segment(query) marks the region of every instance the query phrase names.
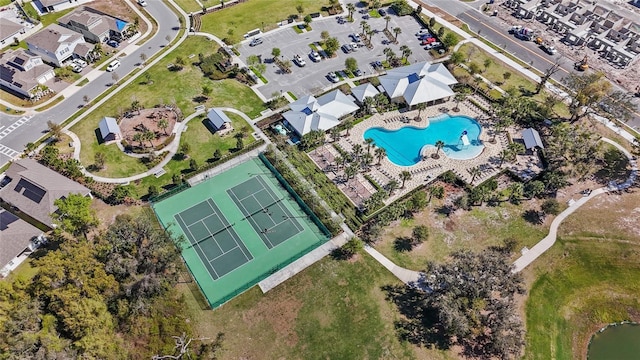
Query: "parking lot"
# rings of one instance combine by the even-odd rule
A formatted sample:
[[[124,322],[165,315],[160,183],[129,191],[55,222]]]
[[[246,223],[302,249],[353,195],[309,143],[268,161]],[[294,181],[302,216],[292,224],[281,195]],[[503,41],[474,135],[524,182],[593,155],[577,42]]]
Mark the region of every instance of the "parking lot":
[[[253,47],[248,46],[251,39],[245,40],[238,48],[244,61],[251,55],[260,55],[267,66],[264,76],[269,83],[259,88],[260,92],[267,98],[271,98],[274,93],[292,91],[298,98],[307,94],[317,94],[333,83],[326,77],[329,72],[345,69],[345,60],[349,57],[355,58],[364,77],[377,71],[369,65],[373,61],[386,59],[383,50],[388,47],[392,48],[397,56],[401,56],[400,46],[407,44],[413,51],[408,60],[413,63],[432,59],[428,52],[424,50],[415,34],[422,27],[410,16],[399,17],[388,11],[390,16],[389,29],[397,27],[402,28],[402,33],[398,37],[398,44],[383,45],[382,41],[387,39],[383,32],[386,22],[383,17],[379,18],[370,18],[366,20],[373,30],[379,30],[372,37],[373,49],[369,50],[365,47],[359,48],[354,52],[346,54],[340,49],[336,52],[337,56],[333,58],[314,62],[309,58],[310,44],[321,40],[321,31],[328,31],[331,37],[337,37],[341,45],[352,41],[348,34],[360,32],[361,28],[360,24],[363,19],[363,14],[359,13],[357,7],[353,22],[340,22],[337,17],[329,17],[315,20],[310,24],[312,31],[300,34],[296,33],[290,25],[286,27],[261,36],[263,43]],[[272,57],[271,52],[274,47],[281,49],[281,57],[290,61],[298,53],[306,62],[306,67],[300,67],[293,63],[290,74],[281,74],[277,65],[271,62]]]

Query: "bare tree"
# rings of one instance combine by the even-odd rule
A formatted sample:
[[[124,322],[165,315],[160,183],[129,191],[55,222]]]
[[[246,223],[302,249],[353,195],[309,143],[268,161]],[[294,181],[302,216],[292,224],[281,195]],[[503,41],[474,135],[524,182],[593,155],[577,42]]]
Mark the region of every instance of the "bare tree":
[[[560,70],[560,67],[562,63],[560,58],[558,58],[552,65],[552,66],[545,70],[544,74],[541,77],[541,81],[537,85],[535,94],[539,94],[544,87],[545,87],[546,83],[551,77],[554,74]]]

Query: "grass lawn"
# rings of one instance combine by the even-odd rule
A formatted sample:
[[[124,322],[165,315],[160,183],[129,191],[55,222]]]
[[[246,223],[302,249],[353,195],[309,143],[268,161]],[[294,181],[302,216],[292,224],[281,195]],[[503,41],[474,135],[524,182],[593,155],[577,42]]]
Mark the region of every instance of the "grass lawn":
[[[524,201],[521,206],[504,203],[498,207],[475,207],[469,212],[459,210],[449,217],[435,213],[438,206],[438,199],[432,199],[432,205],[422,212],[415,215],[413,219],[399,221],[396,226],[388,227],[375,247],[382,253],[400,266],[415,270],[423,270],[428,261],[444,261],[451,252],[462,249],[479,250],[492,245],[500,245],[504,239],[511,238],[518,240],[517,251],[525,246],[532,246],[545,236],[551,219],[549,217],[544,225],[532,225],[523,219],[522,214],[530,205]],[[418,225],[426,225],[429,229],[429,240],[408,252],[403,252],[395,249],[395,240],[402,237],[410,237],[413,228]]]
[[[524,274],[533,283],[526,306],[527,326],[527,350],[525,359],[585,359],[587,343],[591,335],[604,324],[629,319],[640,321],[640,263],[637,259],[640,255],[640,231],[637,225],[640,221],[640,193],[635,192],[622,195],[601,195],[591,200],[563,222],[559,230],[560,240],[529,269],[524,270]]]
[[[150,176],[143,179],[136,187],[138,195],[142,196],[147,194],[149,185],[163,186],[171,183],[173,174],[178,173],[188,173],[190,159],[195,159],[200,166],[207,164],[208,160],[211,160],[216,149],[220,149],[223,156],[228,155],[231,149],[235,149],[237,141],[233,136],[239,131],[243,131],[248,135],[244,139],[245,147],[256,141],[251,135],[251,129],[244,119],[235,113],[226,112],[226,114],[231,120],[234,131],[221,137],[217,134],[212,134],[207,128],[204,123],[204,117],[195,118],[189,121],[187,125],[187,131],[182,134],[180,144],[189,143],[191,150],[189,153],[190,158],[182,160],[171,160],[165,167],[166,173],[160,177]]]
[[[393,323],[399,316],[394,305],[386,301],[381,286],[399,283],[393,276],[368,255],[360,254],[355,261],[339,261],[325,258],[264,295],[256,286],[214,311],[202,311],[191,292],[184,285],[180,285],[188,304],[188,316],[197,333],[214,335],[219,331],[226,334],[220,359],[387,359],[447,358],[439,352],[418,349],[409,344],[398,342]]]
[[[70,12],[74,10],[74,8],[70,8],[52,13],[41,15],[39,19],[44,27],[46,27],[51,24],[57,23],[58,19]],[[31,2],[24,5],[23,8],[28,15],[34,19],[38,19],[38,13],[34,6],[36,6]]]
[[[13,1],[11,0],[0,0],[0,6],[4,6],[8,5]]]
[[[229,38],[233,43],[237,43],[243,39],[243,35],[249,31],[257,28],[266,31],[277,28],[277,22],[285,20],[291,15],[298,15],[296,8],[299,4],[305,9],[301,18],[308,14],[316,12],[320,12],[322,7],[329,5],[329,0],[252,0],[225,9],[202,16],[202,24],[201,31],[210,33],[216,35],[220,38]]]
[[[198,12],[202,11],[202,9],[198,3],[194,0],[176,0],[176,4],[186,12],[189,13],[194,12]],[[203,4],[208,7],[209,6],[213,6],[219,3],[216,2],[211,2],[211,4],[207,3],[209,2],[204,1]]]
[[[197,60],[197,53],[210,54],[217,50],[215,43],[203,37],[189,37],[183,44],[148,70],[153,84],[147,86],[144,75],[128,86],[119,90],[117,94],[71,129],[80,137],[82,143],[81,162],[86,166],[93,164],[95,151],[103,151],[107,157],[106,168],[95,174],[102,176],[111,177],[129,176],[146,170],[146,168],[135,159],[125,155],[114,145],[105,146],[98,143],[95,131],[102,116],[116,116],[119,112],[127,110],[135,98],[147,109],[159,104],[176,103],[183,113],[185,117],[194,112],[194,107],[200,104],[192,100],[200,95],[202,86],[206,84],[211,87],[212,92],[207,101],[201,104],[207,107],[220,106],[232,107],[244,112],[249,116],[256,117],[264,108],[263,103],[250,88],[232,79],[214,81],[203,77],[201,70],[191,63]],[[186,62],[184,69],[178,72],[173,72],[167,69],[167,64],[174,63],[177,56],[184,58]],[[190,54],[196,54],[196,57],[189,59]],[[198,152],[197,148],[192,147],[193,153]]]

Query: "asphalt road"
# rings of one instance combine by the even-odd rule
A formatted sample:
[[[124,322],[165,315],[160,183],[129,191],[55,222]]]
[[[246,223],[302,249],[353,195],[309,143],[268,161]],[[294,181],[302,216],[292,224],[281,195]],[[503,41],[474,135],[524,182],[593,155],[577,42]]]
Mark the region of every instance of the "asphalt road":
[[[432,60],[431,56],[420,44],[419,40],[413,35],[422,27],[409,17],[398,17],[390,12],[389,30],[398,27],[403,30],[398,37],[400,43],[383,45],[382,41],[387,39],[383,32],[386,25],[384,18],[370,18],[366,20],[373,30],[380,30],[377,34],[372,35],[373,49],[361,48],[354,52],[346,54],[340,49],[336,57],[315,63],[309,58],[310,44],[321,40],[320,36],[321,32],[327,30],[332,37],[337,37],[341,45],[352,41],[348,34],[361,32],[360,24],[364,16],[356,9],[353,22],[338,23],[337,18],[333,17],[316,20],[311,23],[312,31],[298,34],[289,26],[278,31],[262,36],[263,43],[254,47],[249,46],[249,39],[238,48],[244,61],[251,55],[260,55],[267,66],[264,76],[269,80],[267,84],[258,89],[267,98],[271,98],[274,93],[290,91],[298,97],[308,94],[316,94],[332,84],[326,76],[330,72],[341,70],[345,68],[345,60],[349,57],[356,58],[360,70],[366,75],[376,72],[370,65],[371,61],[387,59],[382,51],[388,47],[392,48],[396,55],[401,56],[400,46],[407,43],[413,52],[409,57],[411,63],[422,61]],[[274,47],[280,48],[283,59],[293,60],[294,55],[299,54],[306,62],[306,66],[301,68],[294,63],[292,67],[292,72],[288,74],[281,74],[277,66],[271,62],[272,57],[271,52]]]
[[[36,141],[48,131],[47,122],[52,121],[56,123],[61,123],[75,113],[84,103],[83,98],[86,94],[90,99],[94,99],[107,89],[113,81],[111,73],[105,73],[83,86],[82,90],[67,98],[58,105],[47,111],[31,116],[16,117],[4,114],[0,115],[0,167],[21,153],[27,143]],[[176,15],[161,1],[149,1],[146,9],[156,20],[158,24],[158,30],[154,37],[149,40],[131,54],[121,58],[121,65],[115,72],[122,78],[136,67],[140,62],[140,54],[144,52],[149,57],[161,50],[168,43],[165,37],[170,36],[172,41],[177,35],[180,24]]]
[[[439,7],[468,24],[471,30],[477,33],[482,37],[496,45],[504,49],[505,52],[515,56],[539,71],[543,72],[552,66],[556,59],[556,57],[549,55],[544,52],[534,43],[520,40],[507,32],[510,25],[497,18],[486,15],[477,10],[487,2],[477,1],[470,3],[466,3],[458,1],[442,0],[430,0],[424,2],[432,6]],[[561,60],[561,65],[560,70],[551,77],[557,81],[562,82],[567,75],[576,71],[573,68],[574,61],[565,58]],[[640,133],[640,99],[636,98],[632,101],[637,105],[633,118],[626,123]],[[513,23],[521,23],[517,19],[513,18]],[[624,90],[615,84],[613,84],[616,89]]]

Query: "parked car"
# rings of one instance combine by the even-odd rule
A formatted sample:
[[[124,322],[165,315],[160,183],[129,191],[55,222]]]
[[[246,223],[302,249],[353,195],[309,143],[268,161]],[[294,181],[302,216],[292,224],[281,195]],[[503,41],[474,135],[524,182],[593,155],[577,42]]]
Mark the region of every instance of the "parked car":
[[[140,6],[145,7],[147,6],[147,4],[146,0],[138,0],[137,2]]]
[[[359,46],[357,43],[353,42],[351,43],[350,44],[350,45],[352,49],[352,51],[358,51],[356,50],[360,47]]]
[[[382,61],[376,60],[378,61],[371,62],[371,65],[374,69],[383,68],[383,66],[381,62]]]
[[[80,73],[82,71],[82,67],[77,64],[74,63],[70,66],[72,67],[72,71],[76,73]]]
[[[343,44],[341,48],[344,53],[347,54],[353,51],[353,48],[348,44]]]
[[[254,38],[249,44],[251,47],[259,45],[263,43],[263,40],[260,38]]]
[[[83,68],[87,66],[87,63],[83,60],[79,58],[77,58],[72,61],[72,62],[77,65]]]
[[[386,10],[382,8],[378,9],[378,12],[380,16],[386,16],[387,14]]]
[[[340,80],[339,79],[335,72],[329,72],[327,75],[327,77],[331,82],[336,83]]]
[[[321,60],[321,56],[320,55],[317,51],[313,50],[312,50],[309,55],[310,59],[315,62],[319,62]]]
[[[414,35],[418,36],[430,34],[429,30],[425,29],[421,29]]]
[[[353,73],[354,76],[359,77],[363,75],[362,71],[360,69],[356,69]]]
[[[118,48],[120,44],[120,43],[114,40],[109,40],[107,41],[107,45],[108,45],[114,48]]]
[[[354,42],[361,42],[361,38],[359,34],[355,33],[353,33],[348,36],[352,38]]]
[[[118,60],[114,60],[107,66],[106,71],[111,72],[113,71],[120,66],[120,61]]]
[[[306,64],[305,60],[300,56],[301,55],[296,54],[293,59],[293,62],[300,67],[304,67]]]

